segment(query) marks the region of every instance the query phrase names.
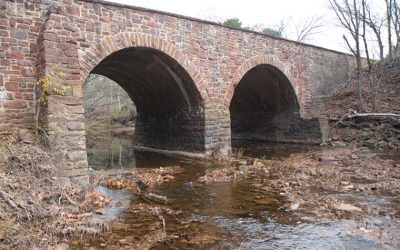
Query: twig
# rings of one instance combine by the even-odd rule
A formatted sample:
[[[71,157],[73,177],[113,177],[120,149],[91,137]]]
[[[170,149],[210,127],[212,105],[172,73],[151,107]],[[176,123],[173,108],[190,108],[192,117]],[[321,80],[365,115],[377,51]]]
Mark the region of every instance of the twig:
[[[79,206],[68,194],[64,193],[63,194],[65,198],[66,198],[69,203],[75,206]]]
[[[11,207],[15,209],[20,210],[20,208],[11,200],[10,195],[5,192],[1,190],[0,191],[0,195]]]
[[[12,157],[13,156],[13,152],[10,146],[11,145],[5,144],[5,146],[10,153]]]

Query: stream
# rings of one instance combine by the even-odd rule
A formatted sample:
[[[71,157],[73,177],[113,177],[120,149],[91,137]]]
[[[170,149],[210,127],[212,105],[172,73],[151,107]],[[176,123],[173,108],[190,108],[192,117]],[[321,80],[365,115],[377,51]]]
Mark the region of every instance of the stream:
[[[197,179],[216,168],[211,164],[196,160],[169,156],[146,152],[136,152],[131,149],[128,141],[118,138],[114,138],[105,142],[94,143],[88,151],[89,163],[94,170],[155,168],[173,166],[180,166],[184,171],[176,175],[173,181],[163,184],[154,190],[156,194],[168,197],[167,208],[181,213],[163,216],[162,232],[152,236],[159,242],[152,245],[152,249],[186,249],[190,248],[205,249],[396,249],[400,248],[400,234],[399,217],[395,218],[388,216],[366,216],[358,220],[346,219],[330,220],[313,216],[306,213],[294,213],[283,209],[285,202],[278,193],[262,193],[254,188],[254,185],[271,176],[253,176],[233,182],[219,182],[207,184],[199,184]],[[137,213],[134,208],[141,202],[135,194],[125,191],[111,190],[101,186],[98,189],[112,200],[103,216],[116,218],[119,224],[90,244],[100,248],[111,249],[122,249],[124,245],[129,246],[128,242],[142,238],[159,228],[152,218]],[[311,152],[319,147],[293,144],[263,144],[250,147],[242,152],[244,156],[270,159],[287,157],[293,153]],[[391,207],[400,212],[399,196],[387,195],[376,196],[350,192],[343,194],[338,194],[341,198],[359,201],[377,209]],[[118,208],[117,203],[122,201],[130,204],[126,208]],[[396,159],[399,152],[383,156]]]

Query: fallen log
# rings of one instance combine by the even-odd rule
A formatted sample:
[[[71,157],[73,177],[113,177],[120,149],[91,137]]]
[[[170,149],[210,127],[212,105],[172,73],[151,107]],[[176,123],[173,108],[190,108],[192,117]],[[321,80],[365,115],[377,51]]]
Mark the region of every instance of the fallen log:
[[[148,200],[150,200],[160,203],[167,203],[168,201],[167,197],[165,196],[157,195],[153,193],[146,193],[145,195],[144,193],[144,198]]]
[[[381,120],[388,119],[392,121],[391,123],[400,124],[400,114],[390,113],[359,113],[355,110],[349,109],[349,112],[340,118],[334,127],[335,127],[340,124],[346,126],[353,126],[358,127],[355,123],[346,121],[352,119],[357,118],[361,118],[375,120]]]
[[[357,113],[357,112],[353,114],[348,114],[347,117],[348,118],[364,117],[371,118],[400,118],[400,114],[388,113]]]

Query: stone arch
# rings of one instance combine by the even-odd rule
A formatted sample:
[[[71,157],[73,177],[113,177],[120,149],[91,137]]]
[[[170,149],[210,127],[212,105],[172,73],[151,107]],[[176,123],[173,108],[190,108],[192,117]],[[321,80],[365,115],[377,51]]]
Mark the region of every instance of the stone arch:
[[[198,90],[204,103],[207,104],[209,100],[206,89],[206,84],[196,66],[174,45],[170,42],[158,37],[152,35],[132,32],[122,32],[117,35],[105,36],[100,42],[86,50],[80,50],[79,61],[82,69],[81,73],[82,79],[86,79],[89,74],[95,66],[99,64],[103,59],[115,52],[130,47],[142,47],[154,49],[164,53],[179,63],[192,79]]]
[[[81,69],[82,79],[86,79],[89,74],[100,74],[118,83],[128,94],[134,102],[138,111],[138,115],[135,120],[135,127],[134,142],[143,146],[160,149],[201,152],[205,151],[205,124],[204,111],[207,98],[204,83],[199,72],[185,55],[169,42],[151,35],[124,32],[114,36],[107,36],[90,48],[85,51],[81,48],[79,58]]]
[[[293,78],[289,68],[287,64],[285,64],[278,59],[274,57],[265,55],[258,55],[248,59],[237,69],[232,81],[229,84],[225,93],[224,99],[224,103],[223,103],[226,108],[229,108],[236,87],[244,76],[253,68],[259,65],[264,65],[262,64],[270,65],[276,68],[282,72],[292,85],[298,99],[300,106],[300,110],[302,110],[302,105],[303,101],[300,87],[298,86],[295,78]]]
[[[302,88],[296,85],[296,79],[292,75],[290,71],[290,64],[284,64],[279,59],[262,55],[259,55],[249,59],[238,68],[233,80],[229,86],[224,99],[224,105],[230,110],[232,143],[234,147],[238,146],[241,147],[246,146],[247,141],[291,142],[301,143],[313,141],[320,141],[319,134],[319,120],[307,120],[302,118],[300,114],[301,110],[301,100],[300,100]]]

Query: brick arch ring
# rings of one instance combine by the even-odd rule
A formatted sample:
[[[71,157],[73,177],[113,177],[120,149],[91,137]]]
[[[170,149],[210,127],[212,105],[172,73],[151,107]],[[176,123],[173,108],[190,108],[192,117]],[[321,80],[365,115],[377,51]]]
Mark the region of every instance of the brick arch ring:
[[[263,55],[258,55],[253,57],[246,60],[237,70],[235,74],[233,79],[228,86],[225,92],[224,101],[223,105],[229,109],[231,101],[233,97],[234,91],[236,87],[247,72],[253,68],[259,65],[266,64],[273,66],[282,72],[289,81],[294,89],[300,105],[301,102],[299,93],[299,89],[294,78],[292,76],[287,66],[279,60],[271,56]]]
[[[196,87],[199,92],[203,102],[206,104],[209,100],[206,88],[206,83],[203,79],[200,73],[192,62],[174,45],[172,43],[155,36],[131,32],[124,32],[117,35],[106,36],[94,46],[90,47],[88,51],[80,51],[79,60],[82,69],[81,73],[82,79],[86,79],[93,68],[101,62],[105,58],[111,54],[122,49],[130,47],[145,47],[155,49],[164,53],[174,59],[178,63],[179,63],[192,79]]]

